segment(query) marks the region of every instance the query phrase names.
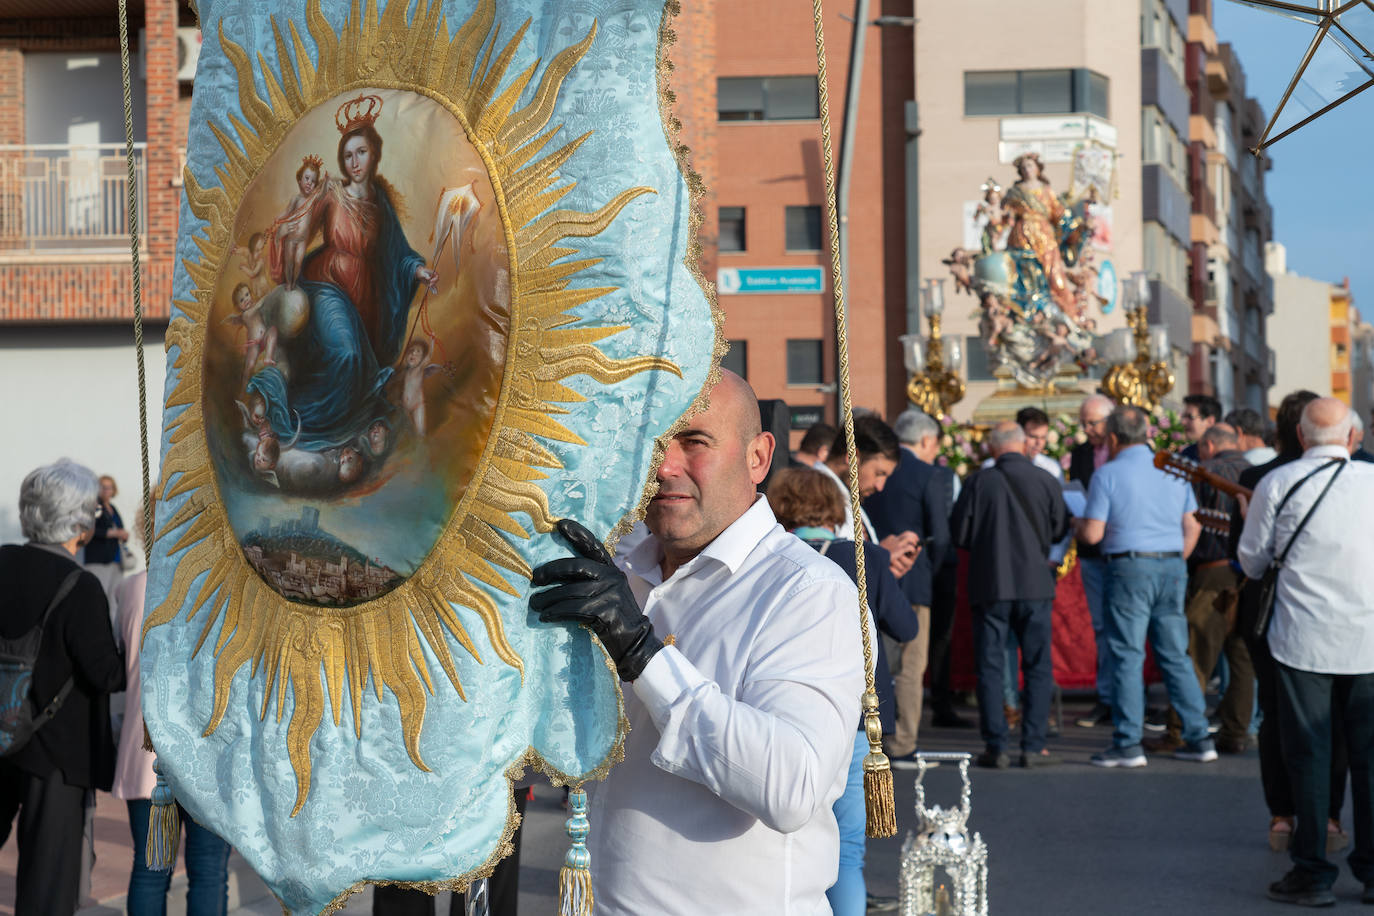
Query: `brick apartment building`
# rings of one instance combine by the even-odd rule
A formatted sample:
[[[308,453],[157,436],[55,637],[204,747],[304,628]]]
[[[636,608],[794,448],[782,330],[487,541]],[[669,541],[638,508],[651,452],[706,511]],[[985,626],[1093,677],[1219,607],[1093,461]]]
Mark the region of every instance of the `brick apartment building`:
[[[128,187],[119,47],[118,5],[114,0],[9,0],[0,7],[0,385],[5,391],[0,423],[25,434],[12,437],[0,460],[0,541],[18,538],[15,499],[21,477],[36,465],[67,455],[116,478],[124,489],[117,502],[131,521],[139,487],[138,398],[130,324],[133,308],[126,198]],[[128,4],[136,176],[141,204],[143,302],[148,323],[147,347],[154,462],[164,366],[163,335],[169,310],[182,158],[198,39],[190,6],[175,0],[133,0]]]

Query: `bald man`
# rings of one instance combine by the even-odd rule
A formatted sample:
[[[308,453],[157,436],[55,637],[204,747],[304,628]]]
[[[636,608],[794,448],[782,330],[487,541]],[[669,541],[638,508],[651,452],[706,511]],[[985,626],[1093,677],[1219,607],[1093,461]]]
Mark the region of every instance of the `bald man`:
[[[710,395],[710,405],[670,442],[655,476],[659,487],[644,521],[612,561],[595,535],[573,522],[559,521],[560,538],[579,556],[547,563],[534,572],[533,584],[552,587],[531,595],[530,606],[543,620],[585,623],[597,633],[625,683],[625,708],[631,725],[623,762],[592,790],[590,847],[598,914],[830,913],[824,892],[837,880],[839,835],[832,807],[844,789],[859,719],[864,674],[855,588],[842,569],[781,528],[756,488],[770,467],[775,441],[760,429],[757,399],[743,379],[726,371]]]
[[[1368,600],[1374,592],[1374,546],[1366,535],[1370,517],[1374,519],[1374,464],[1348,460],[1355,436],[1348,406],[1330,397],[1312,400],[1303,411],[1298,432],[1303,456],[1275,469],[1258,482],[1236,550],[1246,576],[1257,580],[1285,552],[1266,640],[1277,670],[1279,735],[1296,809],[1296,824],[1289,846],[1293,869],[1267,889],[1270,899],[1307,906],[1326,906],[1336,902],[1331,889],[1339,870],[1327,857],[1333,721],[1344,725],[1354,808],[1354,848],[1348,860],[1355,877],[1364,883],[1363,903],[1374,903],[1374,617]]]

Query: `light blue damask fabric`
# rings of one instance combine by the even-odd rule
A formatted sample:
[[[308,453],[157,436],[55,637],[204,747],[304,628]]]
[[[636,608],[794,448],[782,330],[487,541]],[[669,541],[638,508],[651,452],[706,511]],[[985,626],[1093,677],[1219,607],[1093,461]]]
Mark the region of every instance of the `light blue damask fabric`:
[[[465,874],[488,860],[506,825],[509,794],[504,772],[531,747],[572,778],[601,765],[616,736],[619,708],[613,677],[603,654],[582,630],[539,624],[526,608],[528,583],[518,582],[519,598],[490,589],[526,675],[498,662],[475,613],[457,610],[487,664],[477,663],[448,636],[468,700],[459,699],[427,646],[426,661],[436,688],[425,713],[420,751],[433,772],[419,771],[403,749],[397,699],[363,689],[361,742],[355,738],[347,698],[339,727],[328,713],[311,741],[312,785],[308,802],[291,818],[297,780],[285,747],[293,700],[288,690],[285,714],[262,717],[266,670],[239,670],[224,721],[212,735],[201,737],[211,716],[216,625],[200,654],[193,653],[207,612],[187,618],[205,571],[199,571],[186,605],[171,623],[150,629],[142,652],[145,718],[177,798],[197,820],[219,833],[243,854],[292,913],[315,913],[361,880],[438,881]],[[663,4],[654,0],[498,0],[499,43],[531,19],[508,75],[550,58],[598,24],[598,37],[562,88],[551,123],[564,125],[555,146],[589,130],[593,133],[559,172],[577,188],[556,206],[593,211],[632,184],[658,190],[634,200],[600,236],[563,242],[580,255],[604,259],[572,280],[574,287],[617,287],[578,309],[590,323],[630,326],[599,344],[610,357],[663,354],[683,369],[683,378],[655,370],[606,386],[577,375],[566,384],[587,398],[559,419],[588,442],[585,447],[545,441],[565,465],[543,482],[554,517],[574,517],[602,534],[637,505],[651,463],[653,442],[685,411],[705,382],[714,343],[708,302],[683,264],[688,244],[689,194],[665,139],[657,101],[656,56]],[[203,187],[219,184],[214,169],[226,159],[209,126],[225,128],[240,109],[234,74],[217,39],[221,31],[273,68],[278,60],[268,17],[295,22],[308,53],[314,53],[302,0],[199,0],[204,37],[190,120],[188,166]],[[193,237],[206,228],[182,200],[174,299],[190,299],[195,285],[181,261],[199,256]],[[179,563],[170,537],[157,541],[149,581],[149,608],[166,599]],[[532,566],[565,554],[550,535],[508,539]],[[465,22],[477,0],[447,0],[443,6],[450,31]],[[326,0],[324,16],[337,31],[353,4]],[[157,516],[168,519],[185,497],[161,503]],[[162,449],[170,447],[165,425],[181,407],[165,414]],[[169,358],[167,392],[177,381]]]

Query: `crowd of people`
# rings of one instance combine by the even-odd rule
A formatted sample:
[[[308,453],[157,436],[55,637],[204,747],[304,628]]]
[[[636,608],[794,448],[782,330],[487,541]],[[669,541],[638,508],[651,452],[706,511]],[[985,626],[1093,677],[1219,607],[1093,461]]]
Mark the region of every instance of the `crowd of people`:
[[[1065,725],[1052,717],[1054,608],[1063,550],[1072,542],[1096,643],[1096,703],[1074,726],[1111,729],[1111,739],[1089,762],[1102,768],[1144,768],[1153,752],[1203,764],[1250,749],[1254,707],[1271,846],[1290,850],[1293,868],[1267,890],[1273,900],[1319,906],[1334,902],[1332,851],[1351,841],[1339,820],[1348,776],[1354,805],[1352,869],[1374,904],[1374,620],[1362,607],[1374,573],[1361,540],[1349,536],[1374,509],[1374,465],[1360,447],[1362,426],[1343,402],[1301,391],[1284,398],[1273,424],[1247,408],[1225,415],[1210,396],[1187,397],[1184,423],[1194,441],[1179,459],[1183,477],[1157,467],[1146,412],[1093,394],[1079,408],[1084,438],[1061,463],[1044,456],[1050,418],[1033,406],[986,432],[987,462],[964,481],[939,461],[941,424],[914,408],[887,422],[869,412],[855,417],[852,434],[819,424],[806,433],[787,468],[773,472],[775,447],[748,383],[726,371],[703,410],[667,444],[645,520],[608,555],[597,534],[566,518],[551,535],[570,555],[535,569],[529,606],[541,621],[582,624],[595,631],[623,682],[629,732],[623,762],[590,791],[597,912],[606,914],[752,912],[859,914],[896,907],[865,888],[863,770],[869,749],[859,706],[865,679],[855,584],[864,563],[883,744],[894,769],[916,767],[927,680],[932,726],[973,728],[960,713],[950,664],[959,596],[971,607],[981,767],[1046,767],[1061,762],[1050,743]],[[4,839],[19,814],[18,914],[74,911],[95,790],[126,799],[134,851],[128,912],[161,912],[168,878],[142,865],[153,775],[139,711],[137,655],[144,575],[121,578],[128,533],[112,503],[114,484],[64,460],[31,472],[21,487],[20,516],[28,543],[0,548],[0,593],[13,596],[0,641],[42,631],[32,688],[37,730],[0,762]],[[188,818],[189,913],[223,913],[228,846]],[[432,912],[433,903],[416,891],[378,889],[373,913]],[[1145,687],[1147,645],[1169,698],[1169,710],[1149,715]],[[493,913],[515,913],[516,862],[506,861]],[[1204,699],[1219,668],[1227,674],[1212,724]],[[113,724],[109,696],[128,690],[124,721]],[[848,492],[851,450],[862,503],[856,514]]]

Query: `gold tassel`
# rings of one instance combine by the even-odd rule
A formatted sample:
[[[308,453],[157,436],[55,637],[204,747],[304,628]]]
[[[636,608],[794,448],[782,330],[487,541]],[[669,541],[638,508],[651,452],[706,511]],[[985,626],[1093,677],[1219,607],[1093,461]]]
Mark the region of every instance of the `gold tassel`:
[[[866,835],[871,838],[882,838],[894,836],[897,831],[895,809],[893,777],[888,759],[882,750],[882,727],[878,709],[879,701],[875,691],[871,688],[865,692],[862,700],[865,732],[871,751],[863,759],[863,776],[866,818]]]
[[[586,847],[586,838],[591,830],[587,814],[587,797],[584,790],[578,787],[570,789],[569,796],[570,817],[566,820],[566,830],[572,841],[559,874],[559,916],[591,916],[594,900],[590,868],[590,854]]]
[[[146,867],[152,871],[171,871],[175,864],[180,838],[180,822],[178,808],[159,761],[155,759],[153,767],[158,779],[151,797],[152,804],[149,821],[148,836],[145,852]]]

